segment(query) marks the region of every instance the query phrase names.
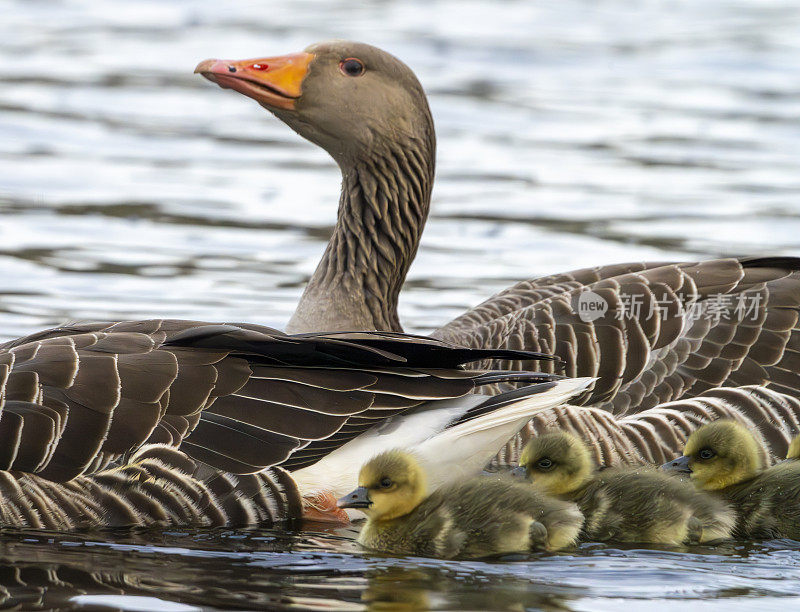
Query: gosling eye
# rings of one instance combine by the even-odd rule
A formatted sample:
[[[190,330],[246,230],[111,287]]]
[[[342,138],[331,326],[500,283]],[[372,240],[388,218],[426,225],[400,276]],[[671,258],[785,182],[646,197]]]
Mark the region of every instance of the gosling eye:
[[[699,451],[698,457],[703,460],[708,460],[714,457],[716,454],[712,449],[708,448],[704,448]]]
[[[546,457],[540,459],[536,464],[538,469],[545,471],[552,469],[554,465],[552,460]]]
[[[381,480],[379,484],[379,487],[385,489],[391,487],[393,483],[391,479],[387,477]]]
[[[340,71],[344,74],[351,77],[357,77],[362,75],[365,71],[364,64],[359,59],[353,58],[348,58],[341,61],[339,65]]]

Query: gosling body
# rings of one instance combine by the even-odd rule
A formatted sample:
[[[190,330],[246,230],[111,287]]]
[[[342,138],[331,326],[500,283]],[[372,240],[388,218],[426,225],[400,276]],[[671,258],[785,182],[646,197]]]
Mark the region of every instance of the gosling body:
[[[443,558],[476,558],[494,555],[539,550],[556,550],[575,544],[584,520],[575,504],[552,498],[508,477],[495,476],[471,478],[462,482],[443,486],[427,496],[425,476],[413,456],[400,451],[390,451],[379,455],[363,466],[359,479],[359,488],[339,501],[341,506],[359,508],[368,516],[357,541],[364,547],[382,552]]]
[[[547,493],[576,503],[585,517],[581,538],[585,540],[654,543],[669,545],[718,541],[730,538],[736,517],[724,502],[700,491],[684,480],[672,477],[651,467],[619,467],[597,471],[583,442],[567,432],[559,431],[544,434],[530,441],[522,453],[518,475],[525,474],[537,486]]]
[[[702,426],[687,439],[683,456],[661,467],[687,473],[698,488],[712,493],[732,506],[737,514],[734,536],[744,539],[800,538],[800,461],[787,461],[765,468],[758,443],[750,431],[735,421],[719,420]],[[788,458],[793,458],[791,448]]]

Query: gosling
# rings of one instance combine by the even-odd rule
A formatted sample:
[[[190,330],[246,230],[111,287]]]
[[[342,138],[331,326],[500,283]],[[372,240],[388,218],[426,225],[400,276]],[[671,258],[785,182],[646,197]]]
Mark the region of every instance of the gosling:
[[[460,483],[446,485],[428,495],[426,474],[414,456],[404,451],[392,450],[377,455],[361,467],[357,489],[339,500],[339,507],[360,509],[368,517],[357,541],[364,547],[386,553],[444,558],[476,558],[502,554],[559,549],[575,544],[584,519],[575,504],[551,498],[507,477],[483,476],[473,477]]]
[[[800,434],[799,436],[794,437],[791,442],[787,451],[786,458],[788,460],[795,460],[800,459]]]
[[[667,470],[687,473],[699,489],[712,492],[732,505],[738,515],[734,535],[745,539],[800,538],[800,461],[786,461],[765,469],[762,450],[754,437],[742,424],[728,420],[719,420],[704,425],[691,434],[684,447],[684,455],[661,466]]]
[[[676,546],[688,543],[719,541],[730,538],[735,519],[733,512],[721,501],[696,489],[688,482],[670,476],[651,467],[620,467],[596,471],[585,443],[568,432],[558,431],[544,434],[531,440],[523,450],[515,475],[526,477],[547,494],[577,503],[585,518],[582,535],[585,540],[652,543]]]

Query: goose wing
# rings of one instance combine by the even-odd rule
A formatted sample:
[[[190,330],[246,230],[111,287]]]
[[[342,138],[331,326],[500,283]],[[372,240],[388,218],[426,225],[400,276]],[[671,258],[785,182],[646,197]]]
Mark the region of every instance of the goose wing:
[[[692,397],[720,386],[765,385],[791,396],[800,397],[800,333],[797,326],[800,303],[800,259],[788,257],[762,258],[723,259],[694,263],[665,264],[661,262],[604,266],[521,282],[493,297],[433,333],[432,337],[471,347],[525,349],[552,352],[564,360],[567,375],[598,377],[595,388],[577,401],[621,415],[643,411],[669,401]],[[607,306],[602,316],[592,319],[592,312],[581,313],[581,300],[587,299]]]
[[[293,337],[267,327],[243,324],[210,324],[193,321],[153,320],[67,325],[13,341],[0,347],[0,469],[32,473],[54,481],[67,481],[81,474],[93,473],[128,456],[145,443],[166,443],[217,469],[240,474],[253,473],[273,464],[295,468],[312,463],[383,419],[429,402],[465,396],[480,386],[508,380],[539,382],[552,377],[522,372],[489,373],[464,369],[461,364],[490,357],[514,359],[538,358],[536,354],[505,350],[469,350],[436,340],[388,334],[309,334]]]

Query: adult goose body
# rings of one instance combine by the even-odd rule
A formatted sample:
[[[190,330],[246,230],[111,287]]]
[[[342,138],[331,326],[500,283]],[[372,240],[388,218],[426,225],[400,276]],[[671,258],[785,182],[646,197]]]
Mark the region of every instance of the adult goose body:
[[[596,377],[595,386],[572,402],[592,409],[562,406],[540,414],[498,458],[513,463],[526,436],[553,426],[569,429],[592,443],[600,463],[647,460],[659,464],[679,451],[695,423],[726,416],[760,428],[774,456],[785,456],[792,428],[800,425],[800,332],[797,327],[800,304],[800,259],[789,257],[723,258],[698,262],[638,262],[594,267],[519,282],[433,332],[432,337],[472,348],[510,348],[552,352],[562,358],[567,376]],[[402,330],[397,311],[398,296],[418,246],[429,210],[434,174],[436,137],[425,92],[411,69],[387,52],[362,43],[338,41],[316,44],[294,55],[237,61],[205,60],[195,70],[206,78],[252,98],[302,136],[328,151],[343,173],[337,220],[331,239],[287,327],[291,333],[324,330]],[[588,296],[599,308],[582,313],[581,301]],[[512,360],[492,367],[519,368]]]
[[[463,349],[428,338],[386,333],[288,335],[267,327],[241,324],[213,324],[173,319],[68,325],[0,345],[0,526],[64,529],[107,526],[275,524],[298,517],[345,519],[334,500],[355,486],[358,468],[362,460],[395,445],[412,450],[432,469],[438,483],[478,474],[500,447],[538,411],[563,402],[592,382],[527,372],[469,370],[463,365],[492,356],[534,359],[546,356],[520,351]],[[534,384],[503,394],[488,397],[474,391],[499,381]]]

